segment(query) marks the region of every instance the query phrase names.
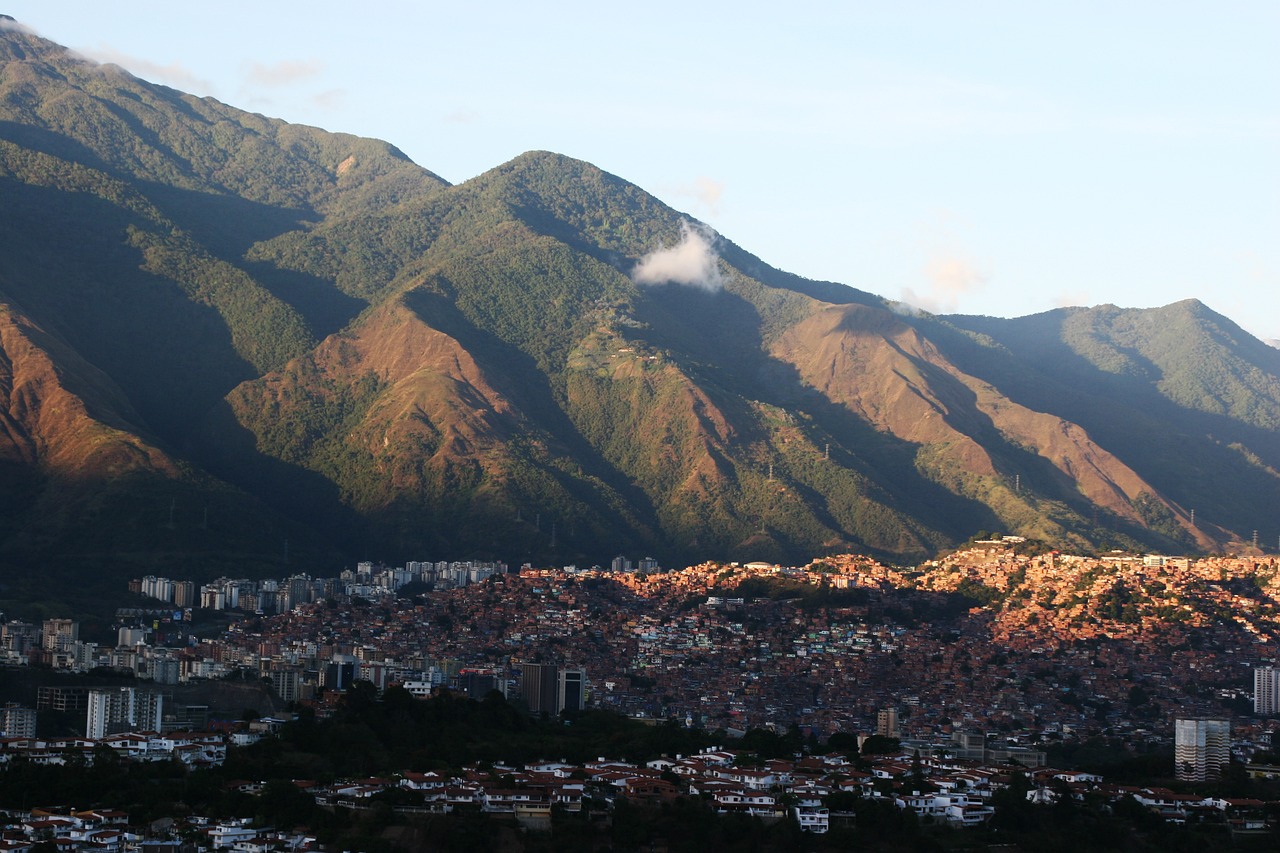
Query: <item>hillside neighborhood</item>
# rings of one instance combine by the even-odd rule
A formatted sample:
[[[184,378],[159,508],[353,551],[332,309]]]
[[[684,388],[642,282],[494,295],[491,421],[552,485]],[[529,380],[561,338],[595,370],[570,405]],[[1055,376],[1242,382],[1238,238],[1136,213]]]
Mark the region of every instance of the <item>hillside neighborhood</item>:
[[[1030,802],[1131,800],[1171,823],[1220,823],[1239,832],[1267,832],[1275,810],[1261,800],[1106,782],[1105,776],[1055,765],[1082,744],[1103,743],[1136,760],[1173,747],[1175,720],[1221,718],[1230,733],[1204,782],[1222,776],[1229,761],[1262,779],[1280,775],[1273,758],[1280,722],[1254,702],[1253,676],[1275,662],[1275,561],[1118,555],[1091,558],[1060,554],[1009,537],[990,539],[909,570],[861,557],[832,556],[801,567],[709,563],[677,571],[629,571],[624,557],[609,568],[507,569],[505,565],[421,562],[394,569],[366,563],[333,579],[298,575],[278,581],[221,580],[201,585],[150,577],[133,582],[140,607],[120,612],[116,647],[85,642],[69,619],[38,626],[12,621],[0,628],[0,645],[10,665],[132,678],[109,686],[41,687],[37,705],[88,716],[84,738],[29,732],[0,741],[0,761],[89,765],[106,750],[125,762],[181,762],[190,767],[219,766],[229,750],[270,738],[298,712],[244,723],[165,698],[165,690],[205,680],[250,677],[290,706],[322,720],[341,712],[350,691],[396,692],[422,701],[447,693],[480,701],[495,696],[543,718],[601,709],[654,725],[713,732],[735,741],[757,731],[787,742],[796,754],[760,755],[734,747],[633,763],[615,755],[577,764],[551,760],[466,767],[294,784],[326,808],[359,809],[395,792],[396,807],[441,814],[464,808],[518,817],[527,827],[549,819],[550,808],[607,812],[617,796],[635,804],[698,796],[723,814],[795,819],[807,832],[822,833],[841,818],[830,797],[880,798],[921,817],[964,827],[990,820],[992,794],[1014,785]],[[218,636],[196,636],[201,612],[233,617]],[[258,835],[210,825],[201,829],[252,850]],[[72,814],[40,829],[72,839],[83,829]],[[4,719],[31,726],[37,717],[11,704]],[[855,758],[822,747],[852,737]],[[260,790],[264,780],[244,780],[244,791]],[[191,732],[201,722],[216,732]]]

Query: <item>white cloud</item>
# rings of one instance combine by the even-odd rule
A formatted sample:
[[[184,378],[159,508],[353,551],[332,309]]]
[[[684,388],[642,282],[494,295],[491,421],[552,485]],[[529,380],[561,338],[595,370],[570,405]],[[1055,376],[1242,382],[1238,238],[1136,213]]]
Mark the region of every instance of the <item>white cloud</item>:
[[[915,308],[935,314],[956,313],[962,297],[980,290],[986,283],[987,277],[973,260],[958,252],[935,253],[926,266],[927,290],[919,293],[909,286],[902,289],[902,301]]]
[[[199,76],[179,62],[162,64],[123,53],[107,46],[103,46],[83,53],[88,58],[101,63],[111,63],[121,66],[135,76],[194,94],[214,94],[216,90],[212,82]]]
[[[481,119],[480,113],[466,108],[459,108],[450,112],[443,116],[443,122],[450,124],[466,125],[478,123]]]
[[[973,240],[965,217],[951,210],[941,209],[934,212],[929,219],[921,223],[911,255],[925,258],[923,266],[901,287],[899,299],[906,305],[898,309],[906,313],[927,312],[933,314],[965,313],[963,302],[973,303],[970,297],[984,289],[990,277],[986,265],[973,257],[966,247]]]
[[[1056,308],[1063,308],[1087,306],[1091,304],[1089,295],[1087,291],[1074,291],[1070,292],[1061,292],[1054,297],[1053,303]]]
[[[711,291],[719,290],[722,286],[722,279],[718,263],[719,257],[713,247],[715,233],[703,226],[681,222],[681,240],[674,246],[661,248],[646,255],[638,262],[631,275],[633,281],[641,285],[656,285],[672,283],[702,288]]]
[[[29,35],[38,35],[35,30],[7,16],[0,16],[0,31],[15,31]]]
[[[297,60],[288,60],[268,65],[252,62],[245,73],[247,82],[252,86],[275,87],[287,86],[319,75],[323,69],[323,64],[314,60],[301,61]]]
[[[344,106],[347,100],[347,92],[343,89],[329,89],[316,95],[311,98],[311,102],[318,108],[322,110],[329,111],[337,110]]]
[[[724,183],[701,175],[695,182],[695,197],[713,211],[718,211],[718,206],[725,188]]]
[[[718,217],[720,212],[719,204],[725,189],[725,183],[706,176],[699,176],[692,183],[671,186],[667,189],[671,194],[691,198],[709,214],[713,217]]]

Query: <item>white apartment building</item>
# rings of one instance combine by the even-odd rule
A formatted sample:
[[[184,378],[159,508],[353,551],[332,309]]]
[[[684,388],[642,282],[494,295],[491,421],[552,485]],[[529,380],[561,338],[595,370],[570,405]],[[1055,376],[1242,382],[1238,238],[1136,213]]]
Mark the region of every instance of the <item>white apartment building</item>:
[[[86,737],[97,738],[128,731],[160,731],[163,718],[163,694],[149,691],[140,691],[130,687],[90,690],[88,697],[88,707],[86,721]]]
[[[1177,778],[1186,781],[1205,781],[1220,778],[1222,771],[1228,763],[1230,755],[1230,724],[1228,720],[1214,719],[1177,719],[1175,726],[1175,769]]]
[[[1280,669],[1270,666],[1263,666],[1254,668],[1254,696],[1253,705],[1255,714],[1262,715],[1273,715],[1280,714]]]

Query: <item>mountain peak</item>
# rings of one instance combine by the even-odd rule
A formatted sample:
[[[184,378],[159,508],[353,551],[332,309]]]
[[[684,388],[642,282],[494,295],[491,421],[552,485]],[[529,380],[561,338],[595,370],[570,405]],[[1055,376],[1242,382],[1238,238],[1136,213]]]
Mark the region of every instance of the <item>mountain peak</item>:
[[[590,162],[554,152],[543,150],[532,150],[523,153],[485,174],[520,179],[525,183],[539,185],[555,182],[582,180],[596,182],[602,179],[613,182],[620,186],[629,184],[621,179],[604,171]]]
[[[62,45],[42,37],[35,31],[11,16],[0,14],[0,62],[15,61],[26,61],[34,59],[53,60],[70,58],[83,63],[95,64]]]

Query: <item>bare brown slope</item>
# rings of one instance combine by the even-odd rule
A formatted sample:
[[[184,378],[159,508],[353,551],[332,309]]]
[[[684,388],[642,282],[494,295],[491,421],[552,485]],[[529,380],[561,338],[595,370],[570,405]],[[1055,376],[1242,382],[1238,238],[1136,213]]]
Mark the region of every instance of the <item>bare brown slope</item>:
[[[818,446],[809,420],[766,402],[738,400],[711,379],[698,380],[668,351],[636,338],[623,337],[614,329],[602,329],[581,342],[570,357],[567,384],[569,415],[583,435],[649,498],[666,541],[687,550],[779,560],[789,553],[856,547],[897,554],[929,552],[933,531],[896,511],[891,497],[869,480],[854,460],[831,464],[828,448]]]
[[[1008,487],[1013,472],[1002,469],[989,438],[997,436],[1013,448],[1033,453],[1054,466],[1059,493],[1049,497],[1068,501],[1076,494],[1130,522],[1142,523],[1131,502],[1144,493],[1159,497],[1157,490],[1111,453],[1097,445],[1079,425],[1011,402],[992,386],[957,369],[911,327],[887,311],[857,305],[823,308],[780,336],[773,346],[774,355],[795,365],[806,382],[882,430],[921,446],[921,460],[934,471],[955,471],[1005,493],[997,503],[1006,505],[1001,514],[1008,520],[1021,515],[1007,508],[1021,502]],[[1190,522],[1181,508],[1162,499],[1186,529]],[[1199,544],[1212,547],[1207,538]]]
[[[139,470],[177,478],[181,471],[171,458],[139,435],[128,403],[105,375],[82,360],[77,354],[12,307],[0,301],[0,458],[39,467],[43,473],[73,480],[116,477]]]
[[[640,526],[633,517],[608,518],[623,503],[513,401],[515,390],[506,376],[494,376],[461,342],[398,298],[369,313],[349,331],[328,337],[312,353],[261,379],[242,384],[227,397],[236,419],[253,434],[258,452],[321,475],[339,489],[343,502],[371,521],[374,532],[406,550],[429,548],[438,553],[488,553],[499,543],[535,552],[548,544],[551,523],[557,523],[557,542],[572,547],[574,539],[587,540],[618,524]],[[541,513],[548,515],[545,528],[535,524]]]
[[[268,454],[323,470],[326,445],[335,441],[361,455],[377,472],[376,492],[349,496],[366,509],[389,502],[397,492],[411,491],[432,479],[452,480],[455,474],[481,466],[499,455],[519,420],[510,404],[494,389],[469,353],[452,337],[429,326],[398,299],[376,310],[349,332],[330,336],[308,355],[271,374],[238,387],[228,397],[239,418],[259,436],[259,447]],[[348,418],[325,432],[307,423],[308,415],[346,410]],[[288,425],[302,422],[307,434],[296,434]]]
[[[456,339],[430,326],[398,300],[380,309],[349,338],[330,338],[314,354],[314,365],[329,377],[373,375],[384,389],[343,440],[368,454],[384,482],[381,500],[389,500],[399,493],[432,492],[466,483],[495,497],[502,493],[508,461],[507,445],[513,435],[524,431],[521,417]]]

